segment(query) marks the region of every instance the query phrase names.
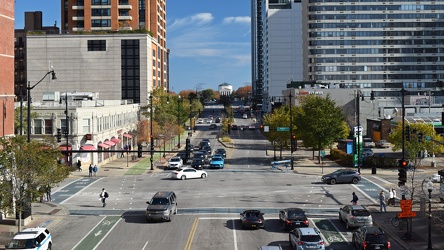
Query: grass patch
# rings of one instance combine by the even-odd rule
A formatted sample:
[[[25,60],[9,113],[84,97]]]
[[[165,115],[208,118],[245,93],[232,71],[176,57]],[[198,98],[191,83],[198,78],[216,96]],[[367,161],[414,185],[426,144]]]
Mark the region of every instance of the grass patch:
[[[231,142],[232,141],[230,137],[226,136],[224,136],[221,138],[222,142]]]

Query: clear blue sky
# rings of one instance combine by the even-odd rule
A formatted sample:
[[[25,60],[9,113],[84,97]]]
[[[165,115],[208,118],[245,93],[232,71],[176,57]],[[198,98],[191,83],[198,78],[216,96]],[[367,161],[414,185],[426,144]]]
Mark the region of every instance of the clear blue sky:
[[[172,91],[177,92],[181,90],[194,89],[198,86],[202,89],[210,88],[216,90],[218,85],[224,82],[231,84],[235,90],[247,84],[251,86],[251,44],[250,21],[250,0],[167,0],[167,45],[171,52],[170,59],[170,84]],[[24,27],[24,11],[42,11],[44,26],[53,26],[56,20],[59,28],[61,21],[61,0],[15,0],[15,28],[19,29]]]

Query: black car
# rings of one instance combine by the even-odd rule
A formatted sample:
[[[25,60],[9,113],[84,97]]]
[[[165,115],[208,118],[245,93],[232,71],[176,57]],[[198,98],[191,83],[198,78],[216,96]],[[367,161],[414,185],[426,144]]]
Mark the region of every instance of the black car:
[[[205,147],[206,146],[210,146],[210,142],[208,141],[201,141],[199,144],[199,149],[201,149]]]
[[[217,127],[218,126],[214,123],[212,123],[211,125],[210,123],[209,129],[216,129]]]
[[[198,159],[202,160],[206,160],[207,157],[206,156],[203,152],[197,151],[198,152],[194,152],[193,156],[193,160]]]
[[[238,130],[238,126],[236,124],[232,124],[231,126],[231,130]]]
[[[244,212],[240,213],[240,217],[241,223],[242,228],[250,228],[254,229],[261,228],[265,228],[265,220],[263,216],[264,214],[259,210],[245,210]]]
[[[192,144],[188,144],[188,148],[189,152],[193,152],[194,150],[194,146]]]
[[[204,168],[205,162],[203,159],[193,159],[192,164],[191,162],[191,167],[198,170],[202,170]]]
[[[329,174],[322,176],[321,180],[326,183],[332,184],[333,185],[337,183],[351,183],[356,184],[361,180],[361,176],[359,172],[357,170],[351,169],[339,169]]]
[[[299,227],[307,227],[309,226],[309,222],[304,210],[303,210],[299,208],[287,208],[279,212],[279,220],[281,224],[285,230],[290,230]]]
[[[222,155],[225,159],[226,157],[226,150],[222,148],[217,148],[219,149],[216,149],[214,153],[217,154]]]
[[[378,226],[362,226],[353,232],[352,243],[357,249],[368,249],[372,250],[376,249],[381,250],[386,250],[390,249],[390,243],[386,234],[383,229]]]
[[[206,146],[202,148],[202,152],[204,149],[206,151],[208,156],[211,156],[212,152],[212,148],[210,146]]]

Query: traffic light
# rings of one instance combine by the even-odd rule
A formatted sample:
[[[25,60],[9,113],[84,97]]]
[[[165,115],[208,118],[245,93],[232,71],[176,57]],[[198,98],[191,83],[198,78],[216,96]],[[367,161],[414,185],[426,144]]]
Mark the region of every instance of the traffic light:
[[[291,140],[292,145],[291,149],[292,151],[296,151],[297,147],[297,142],[296,135],[293,135],[292,138],[292,142]]]
[[[398,161],[399,166],[398,173],[398,186],[404,186],[407,180],[407,170],[408,162],[403,159],[402,159]]]
[[[62,130],[59,128],[57,128],[57,137],[56,135],[57,139],[57,142],[60,143],[61,142],[62,134]]]
[[[411,139],[411,132],[410,127],[408,124],[405,128],[405,135],[406,141],[410,141]]]
[[[140,144],[136,145],[138,146],[138,154],[137,152],[138,158],[140,158],[142,157],[142,145]]]
[[[260,130],[263,131],[264,127],[263,125],[260,125]]]
[[[231,132],[231,122],[228,122],[228,134],[232,133]]]
[[[186,162],[190,157],[190,140],[188,137],[186,140]]]

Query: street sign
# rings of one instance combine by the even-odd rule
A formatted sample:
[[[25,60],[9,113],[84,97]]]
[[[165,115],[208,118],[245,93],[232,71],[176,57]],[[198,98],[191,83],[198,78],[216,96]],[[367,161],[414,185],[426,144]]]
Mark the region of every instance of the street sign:
[[[416,212],[399,212],[397,216],[399,218],[403,218],[416,217]]]
[[[269,126],[264,126],[264,132],[269,132]]]
[[[277,127],[277,131],[289,131],[289,127]]]

